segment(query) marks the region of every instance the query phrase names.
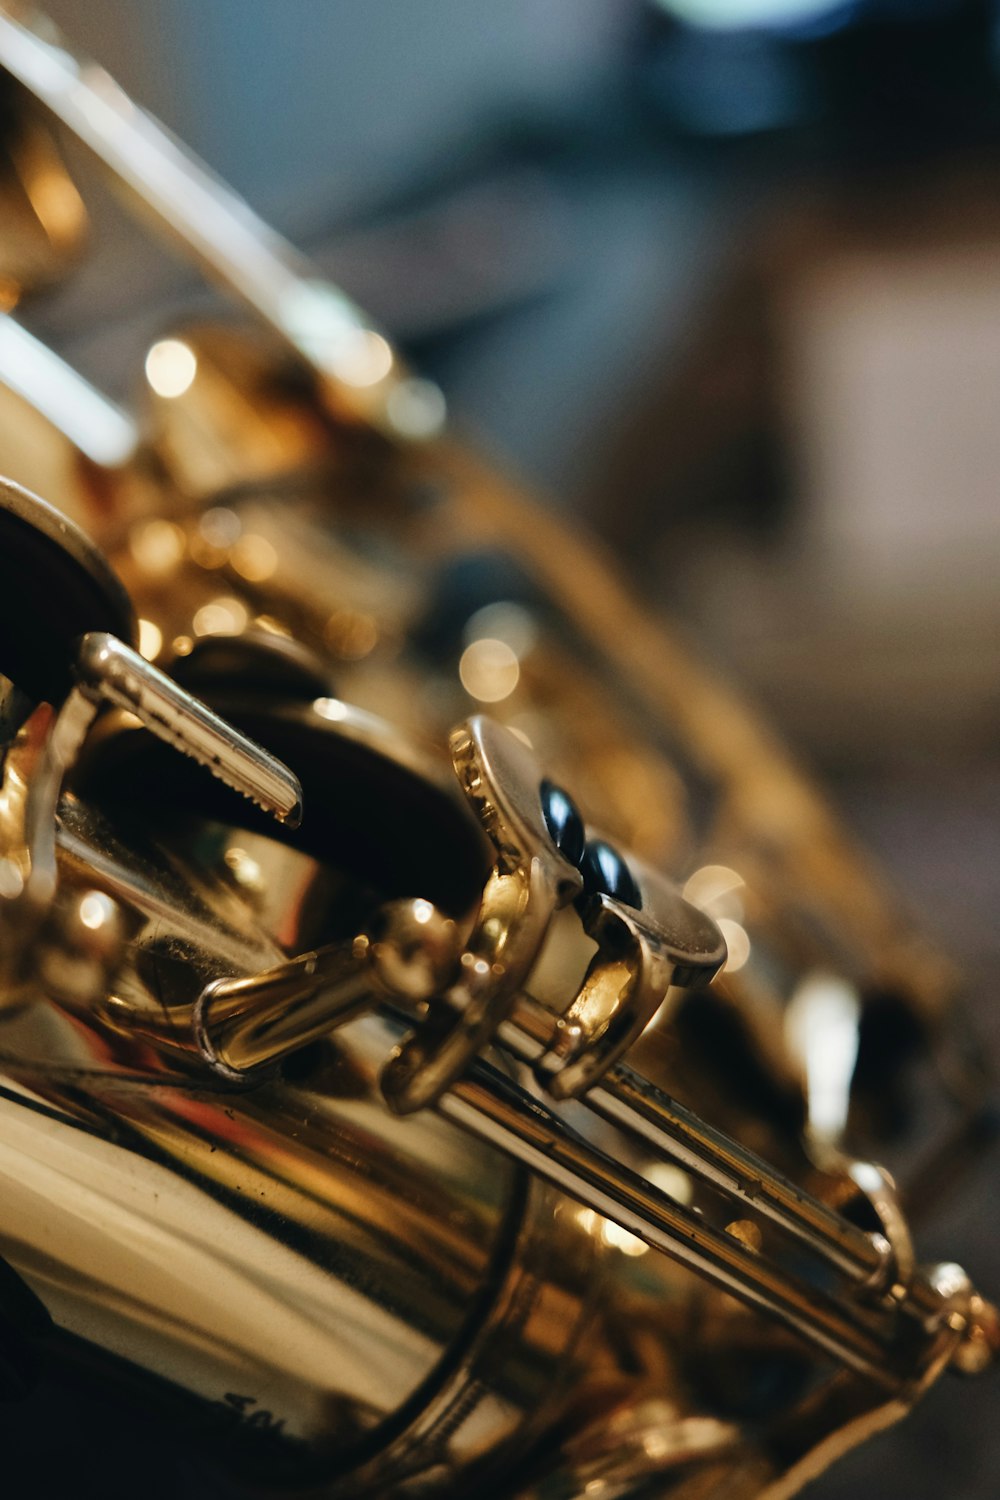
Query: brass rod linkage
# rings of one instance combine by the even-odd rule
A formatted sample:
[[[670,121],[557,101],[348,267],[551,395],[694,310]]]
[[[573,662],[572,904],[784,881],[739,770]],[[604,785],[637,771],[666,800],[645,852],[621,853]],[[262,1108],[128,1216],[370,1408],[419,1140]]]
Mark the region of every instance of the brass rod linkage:
[[[902,1374],[893,1365],[892,1344],[858,1305],[843,1306],[830,1296],[767,1264],[735,1239],[703,1223],[698,1216],[577,1133],[561,1117],[488,1064],[480,1062],[436,1104],[439,1112],[481,1139],[505,1150],[541,1177],[629,1231],[651,1247],[664,1252],[750,1306],[768,1314],[847,1367],[889,1389],[898,1389],[914,1377],[912,1368]]]
[[[898,1308],[887,1313],[859,1299],[860,1284],[887,1270],[890,1249],[790,1182],[737,1142],[712,1129],[621,1063],[587,1093],[585,1102],[622,1132],[645,1141],[660,1158],[681,1162],[722,1192],[762,1212],[856,1284],[838,1294],[817,1289],[699,1218],[697,1214],[577,1133],[560,1115],[494,1068],[478,1062],[436,1102],[439,1112],[481,1139],[501,1148],[588,1207],[611,1219],[655,1249],[666,1252],[749,1305],[771,1315],[842,1364],[888,1387],[897,1388],[913,1375],[894,1368],[892,1331]],[[311,1039],[355,1017],[365,1003],[385,1003],[412,1015],[442,982],[447,920],[422,901],[420,929],[433,936],[438,952],[421,985],[413,983],[414,965],[400,966],[398,984],[385,954],[393,943],[374,943],[365,935],[297,958],[266,974],[209,985],[196,1006],[196,1027],[201,1053],[219,1071],[236,1080],[302,1044],[305,1021]],[[542,1050],[540,1009],[522,995],[497,1039],[526,1063]],[[407,902],[390,907],[397,931],[407,930]]]
[[[444,398],[435,385],[410,373],[386,338],[345,294],[318,276],[307,260],[150,115],[135,104],[98,64],[76,57],[50,26],[41,34],[0,9],[0,67],[7,71],[92,152],[165,232],[192,254],[211,278],[244,303],[317,378],[321,395],[329,395],[339,411],[369,422],[397,441],[436,436],[444,419]]]
[[[865,1287],[884,1281],[891,1261],[891,1250],[883,1236],[873,1236],[792,1183],[768,1163],[670,1097],[626,1063],[619,1063],[586,1093],[587,1103],[599,1116],[645,1143],[649,1148],[725,1194],[738,1199],[766,1217],[840,1273]],[[533,1064],[548,1042],[552,1019],[527,996],[522,996],[501,1034],[504,1044],[523,1061]]]

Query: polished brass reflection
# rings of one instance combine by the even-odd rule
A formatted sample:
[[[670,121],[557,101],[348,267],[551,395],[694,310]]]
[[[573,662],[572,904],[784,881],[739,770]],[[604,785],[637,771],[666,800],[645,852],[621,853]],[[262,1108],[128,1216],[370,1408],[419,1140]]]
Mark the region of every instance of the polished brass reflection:
[[[593,550],[442,436],[443,397],[406,368],[386,336],[39,17],[0,7],[0,62],[16,102],[0,191],[0,464],[60,509],[5,482],[0,504],[0,1254],[53,1316],[52,1357],[90,1360],[110,1406],[139,1385],[183,1405],[197,1462],[225,1489],[341,1496],[466,1495],[487,1475],[499,1493],[542,1500],[670,1494],[788,1495],[847,1447],[905,1414],[945,1368],[980,1372],[1000,1348],[997,1314],[956,1265],[922,1266],[857,1064],[867,1006],[891,995],[938,1055],[960,987],[954,970],[909,925],[820,799],[749,712],[655,622]],[[81,140],[132,202],[251,313],[261,332],[206,323],[166,331],[145,354],[143,412],[120,411],[9,316],[25,292],[62,273],[80,246],[84,209],[57,154],[59,129]],[[547,827],[539,787],[550,777],[571,788],[584,812],[579,836],[613,849],[626,877],[603,888]],[[900,1061],[887,1057],[876,1089],[893,1087]]]

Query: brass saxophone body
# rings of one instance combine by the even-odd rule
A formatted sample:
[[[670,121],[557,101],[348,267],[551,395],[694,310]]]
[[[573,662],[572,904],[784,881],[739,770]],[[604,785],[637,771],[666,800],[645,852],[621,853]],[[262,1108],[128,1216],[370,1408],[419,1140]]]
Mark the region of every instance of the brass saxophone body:
[[[258,333],[206,325],[179,331],[151,350],[144,412],[122,414],[3,314],[0,349],[0,644],[0,1321],[11,1415],[46,1369],[88,1370],[114,1411],[154,1414],[210,1492],[353,1497],[488,1494],[538,1500],[789,1495],[835,1456],[905,1413],[946,1367],[985,1368],[997,1347],[996,1315],[956,1266],[920,1266],[893,1177],[876,1164],[883,1106],[904,1061],[859,1069],[872,1011],[904,1018],[932,1057],[946,1037],[960,986],[953,967],[915,934],[818,796],[746,709],[635,602],[598,555],[441,434],[441,394],[406,370],[386,338],[62,40],[1,10],[0,55],[18,110],[54,173],[51,119],[60,120],[260,321]]]

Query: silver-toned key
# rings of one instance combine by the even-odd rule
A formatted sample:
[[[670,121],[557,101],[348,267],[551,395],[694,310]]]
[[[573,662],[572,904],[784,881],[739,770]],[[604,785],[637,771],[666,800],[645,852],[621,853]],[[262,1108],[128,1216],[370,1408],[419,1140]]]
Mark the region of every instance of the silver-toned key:
[[[0,746],[0,1009],[17,1004],[30,989],[41,927],[58,928],[62,946],[73,950],[74,917],[68,891],[61,894],[57,853],[58,810],[67,775],[75,765],[95,719],[107,707],[126,710],[168,746],[207,768],[214,776],[284,824],[296,827],[302,818],[300,781],[285,765],[146,660],[134,649],[135,621],[127,595],[107,562],[74,525],[48,504],[8,481],[0,481],[0,671],[17,690],[2,693],[7,710],[6,751]]]
[[[302,813],[302,793],[296,776],[281,762],[227,722],[122,641],[107,632],[87,632],[79,642],[75,662],[77,689],[96,709],[108,704],[131,712],[159,739],[198,762],[223,782],[290,827],[298,827]]]
[[[64,773],[77,753],[97,712],[106,705],[131,711],[155,736],[207,768],[212,774],[292,828],[301,821],[301,787],[289,769],[135,651],[135,621],[127,596],[104,558],[68,519],[42,500],[10,482],[0,480],[0,670],[33,702],[47,702],[60,709],[59,770]]]

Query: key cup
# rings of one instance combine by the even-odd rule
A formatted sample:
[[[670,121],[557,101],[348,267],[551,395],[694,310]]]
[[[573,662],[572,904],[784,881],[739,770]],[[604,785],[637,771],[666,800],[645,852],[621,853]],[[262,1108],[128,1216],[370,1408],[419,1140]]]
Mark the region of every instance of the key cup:
[[[0,671],[12,686],[4,695],[12,708],[5,717],[21,727],[5,752],[0,800],[0,925],[4,930],[2,973],[4,999],[20,998],[38,929],[57,901],[56,833],[58,805],[64,782],[97,715],[108,706],[130,711],[161,741],[194,760],[283,823],[296,827],[301,818],[301,788],[293,772],[139,655],[134,647],[136,624],[128,596],[107,562],[76,526],[46,502],[8,481],[0,481]]]

